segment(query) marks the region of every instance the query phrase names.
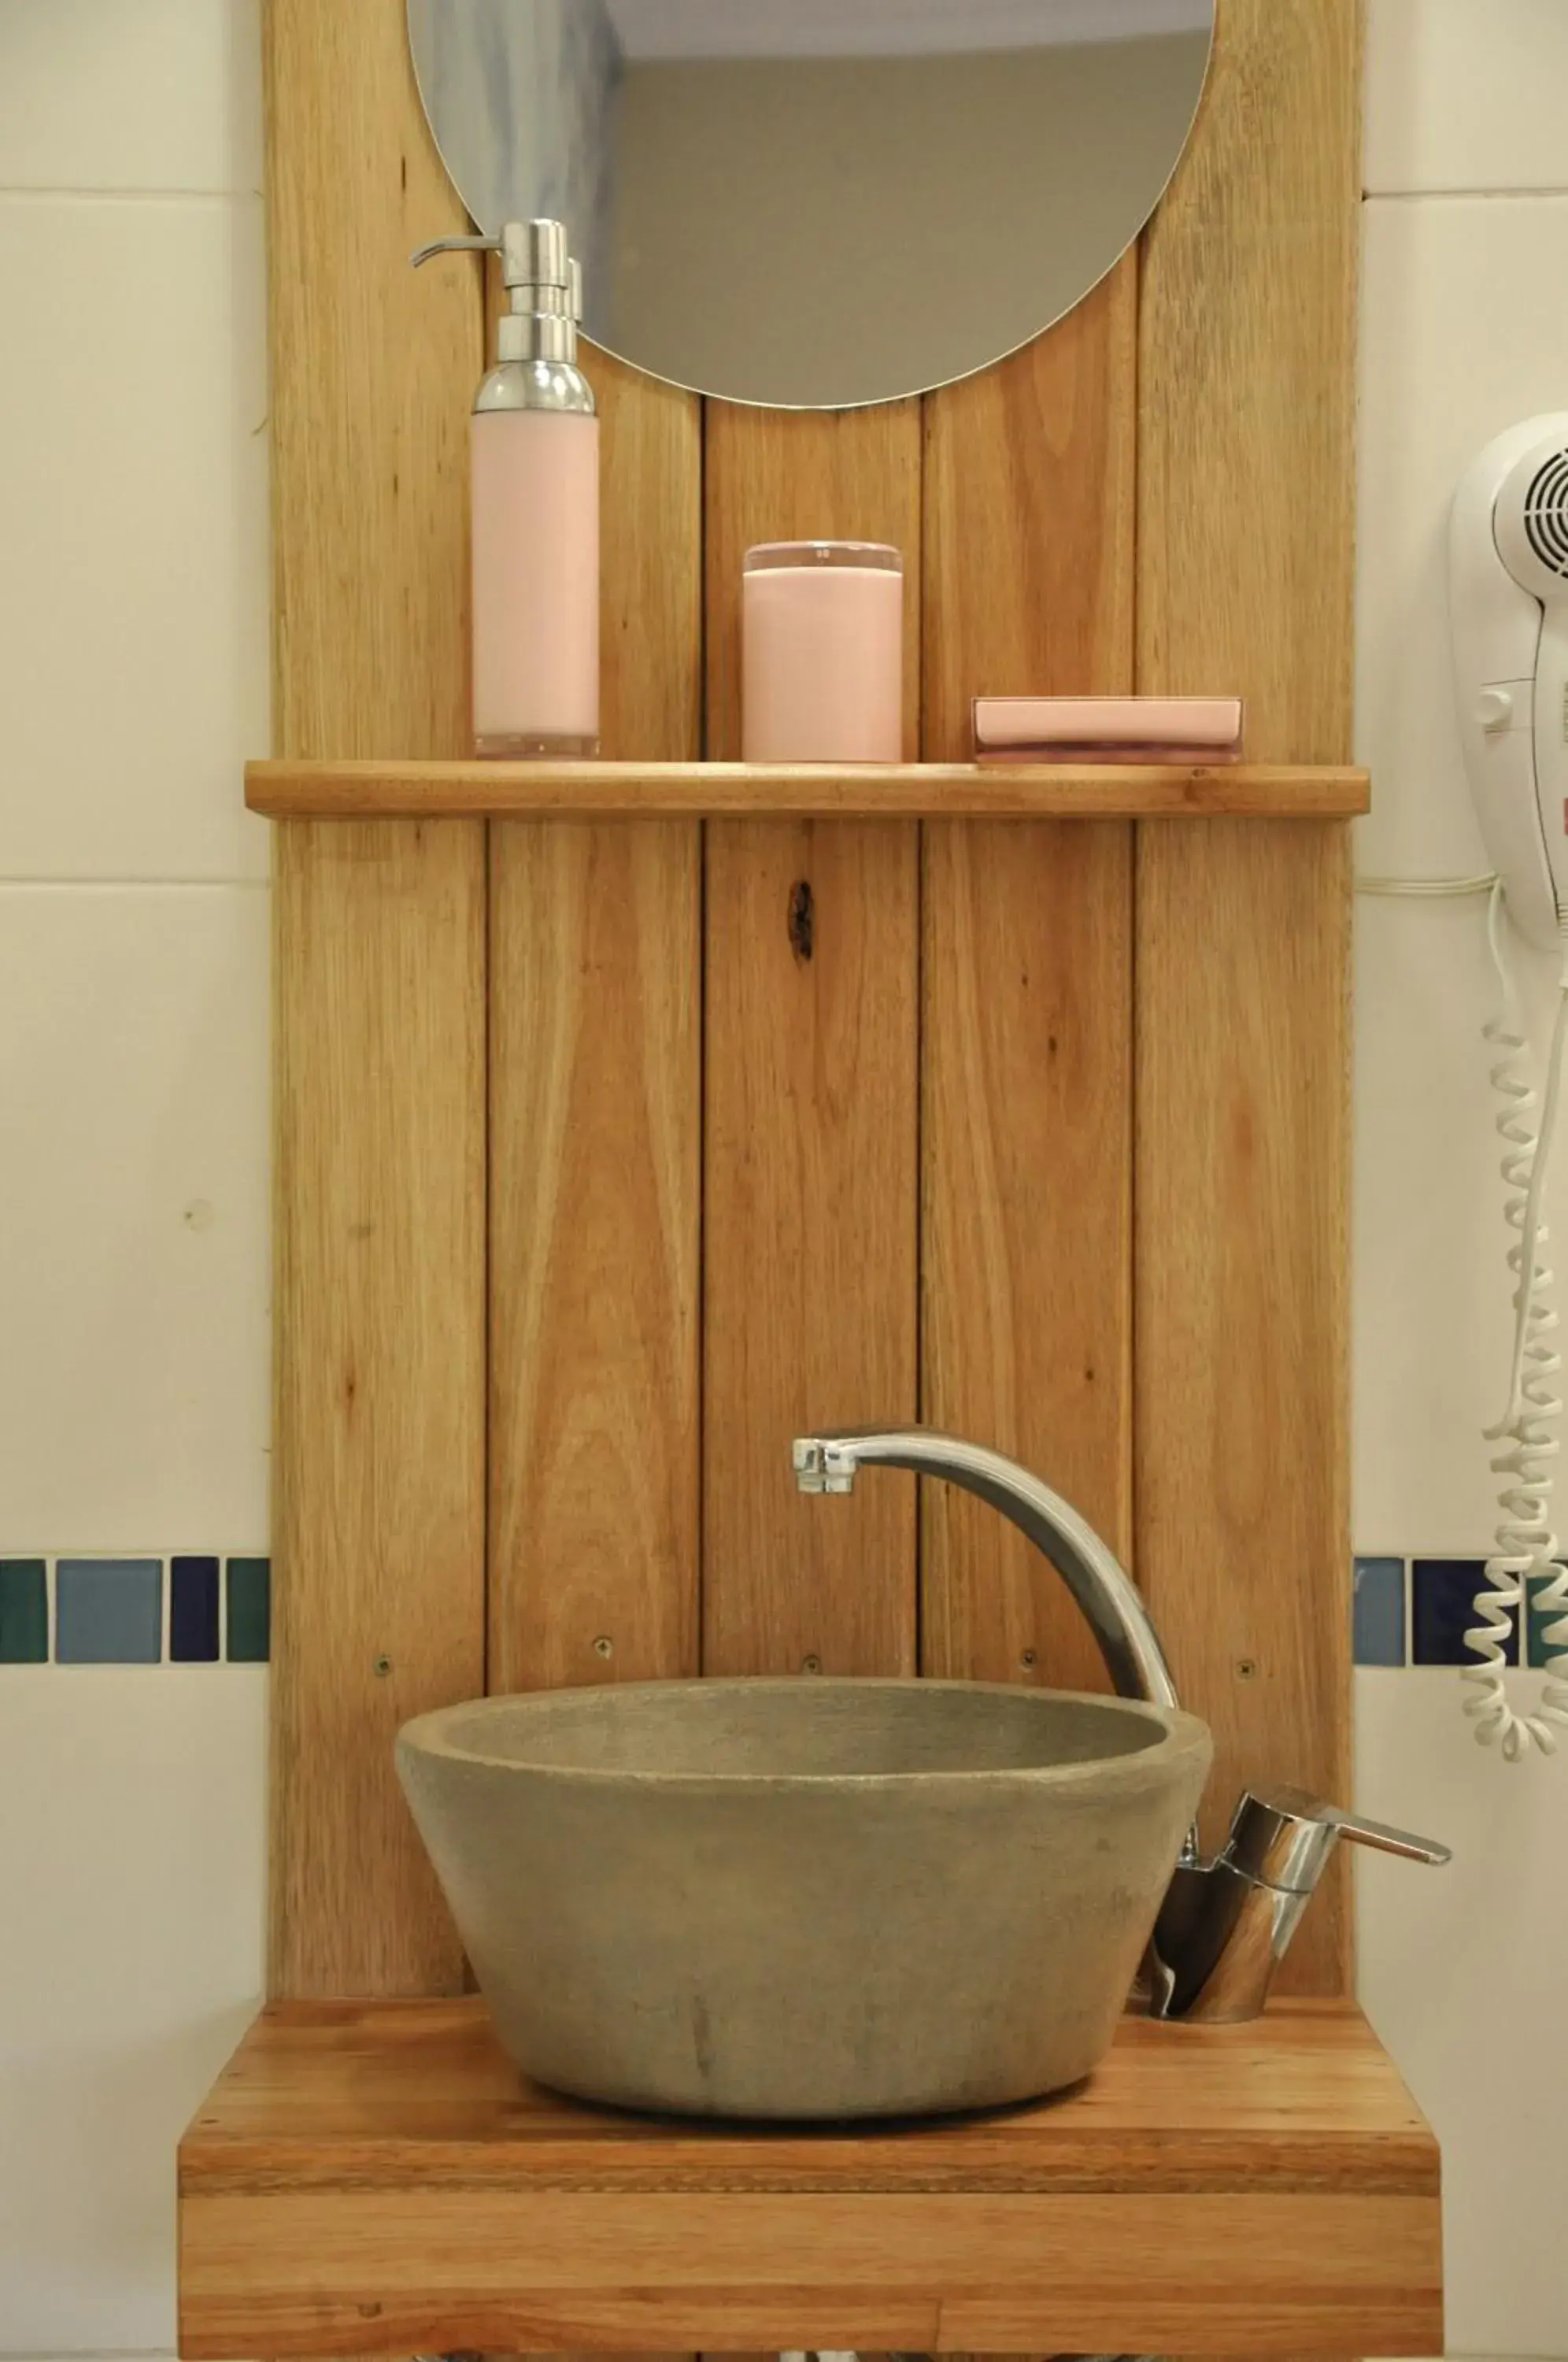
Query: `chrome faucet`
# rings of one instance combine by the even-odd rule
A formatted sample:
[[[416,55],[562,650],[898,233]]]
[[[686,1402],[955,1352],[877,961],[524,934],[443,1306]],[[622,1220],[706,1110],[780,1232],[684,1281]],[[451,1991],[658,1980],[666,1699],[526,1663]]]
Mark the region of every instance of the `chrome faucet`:
[[[1341,1837],[1430,1864],[1446,1863],[1450,1849],[1326,1805],[1292,1787],[1244,1792],[1220,1853],[1206,1860],[1190,1831],[1156,1921],[1143,1971],[1151,2014],[1225,2022],[1250,2018],[1261,2012],[1275,1969]],[[1164,1650],[1140,1594],[1109,1546],[1070,1505],[1023,1467],[994,1451],[934,1429],[836,1430],[796,1439],[791,1446],[797,1485],[805,1494],[848,1494],[861,1466],[889,1466],[946,1480],[987,1501],[1028,1537],[1061,1574],[1090,1627],[1119,1694],[1170,1707],[1180,1705]]]
[[[944,1479],[979,1496],[1021,1530],[1058,1571],[1089,1625],[1118,1694],[1175,1708],[1180,1704],[1164,1650],[1140,1595],[1107,1544],[1068,1503],[1029,1472],[999,1452],[933,1429],[843,1432],[795,1440],[792,1449],[797,1485],[803,1494],[848,1494],[861,1465],[891,1466]]]

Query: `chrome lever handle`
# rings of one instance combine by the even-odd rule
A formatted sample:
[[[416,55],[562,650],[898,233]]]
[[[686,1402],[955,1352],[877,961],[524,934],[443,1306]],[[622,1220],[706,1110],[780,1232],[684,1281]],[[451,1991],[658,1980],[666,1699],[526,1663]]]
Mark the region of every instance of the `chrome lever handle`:
[[[1439,1867],[1452,1860],[1452,1849],[1441,1844],[1346,1810],[1289,1785],[1275,1785],[1244,1794],[1236,1810],[1223,1860],[1242,1874],[1286,1893],[1308,1893],[1315,1887],[1340,1837],[1409,1860]]]
[[[1323,1805],[1320,1816],[1342,1838],[1405,1859],[1441,1867],[1452,1860],[1452,1849],[1437,1841],[1430,1840],[1397,1827],[1329,1805]]]

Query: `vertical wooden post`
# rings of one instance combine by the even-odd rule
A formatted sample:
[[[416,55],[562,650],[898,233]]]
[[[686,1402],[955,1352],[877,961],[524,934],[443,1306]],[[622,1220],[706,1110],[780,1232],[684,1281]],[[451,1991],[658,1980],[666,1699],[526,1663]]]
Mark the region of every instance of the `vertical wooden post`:
[[[1215,1816],[1249,1776],[1272,1772],[1342,1799],[1350,1781],[1345,1208],[1348,1142],[1348,837],[1342,823],[1143,823],[1138,852],[1136,1546],[1139,1573],[1170,1646],[1184,1697],[1216,1730]],[[1353,649],[1353,354],[1359,105],[1357,0],[1226,0],[1200,128],[1145,239],[1139,356],[1138,687],[1146,691],[1243,691],[1253,758],[1333,761],[1349,754]],[[1352,1973],[1347,1899],[1341,1882],[1317,1901],[1285,1968],[1294,1990],[1342,1992]]]
[[[276,1056],[274,1647],[271,1990],[288,1995],[457,1990],[463,1971],[458,1943],[393,1779],[392,1738],[403,1717],[482,1687],[484,1548],[484,833],[480,822],[286,824],[277,830],[274,900]],[[274,740],[281,753],[341,756],[461,754],[468,745],[466,416],[482,359],[478,273],[462,261],[415,284],[407,254],[417,239],[465,226],[429,139],[412,77],[401,0],[361,0],[344,12],[306,0],[269,0],[265,20],[274,523]]]
[[[1122,1550],[1130,1523],[1132,833],[1129,824],[1064,822],[1012,825],[932,822],[925,830],[922,1087],[922,1415],[930,1423],[992,1443],[1042,1473]],[[1131,686],[1136,263],[1131,255],[1058,326],[996,369],[926,398],[924,754],[931,760],[968,757],[971,696],[978,690],[1116,692]],[[922,1501],[922,1670],[951,1676],[1105,1688],[1108,1677],[1079,1613],[1041,1556],[982,1504],[934,1484]]]

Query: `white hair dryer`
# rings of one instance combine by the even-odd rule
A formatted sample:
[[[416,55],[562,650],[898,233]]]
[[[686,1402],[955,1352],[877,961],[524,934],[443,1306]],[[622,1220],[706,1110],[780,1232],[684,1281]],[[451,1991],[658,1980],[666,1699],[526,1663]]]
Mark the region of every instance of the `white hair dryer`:
[[[1495,437],[1468,469],[1454,497],[1450,533],[1450,603],[1460,731],[1486,851],[1503,883],[1509,914],[1519,933],[1540,949],[1559,949],[1568,927],[1568,411],[1537,416]]]
[[[1503,952],[1498,889],[1494,888],[1487,931],[1504,1003],[1483,1031],[1497,1054],[1491,1079],[1497,1093],[1516,1327],[1505,1416],[1488,1430],[1502,1516],[1466,1640],[1477,1661],[1463,1673],[1476,1737],[1516,1760],[1532,1746],[1552,1754],[1568,1722],[1568,1567],[1560,1562],[1551,1512],[1562,1365],[1547,1262],[1544,1187],[1568,1044],[1568,411],[1535,416],[1493,439],[1466,471],[1455,494],[1450,530],[1450,602],[1459,724],[1480,825],[1509,918],[1532,945],[1560,954],[1560,988],[1542,1095],[1533,1087],[1527,1032]],[[1509,1631],[1526,1624],[1532,1607],[1543,1620],[1547,1674],[1534,1712],[1511,1704],[1506,1676]]]

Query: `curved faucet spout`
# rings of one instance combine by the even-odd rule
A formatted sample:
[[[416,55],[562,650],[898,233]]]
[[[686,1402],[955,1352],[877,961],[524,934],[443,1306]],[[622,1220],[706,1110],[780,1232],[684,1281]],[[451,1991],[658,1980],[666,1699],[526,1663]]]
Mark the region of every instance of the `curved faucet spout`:
[[[794,1440],[793,1461],[798,1486],[805,1494],[848,1493],[862,1465],[893,1466],[944,1479],[982,1498],[1026,1535],[1056,1568],[1088,1622],[1118,1694],[1176,1708],[1180,1703],[1158,1636],[1132,1582],[1104,1541],[1071,1506],[1020,1464],[989,1449],[933,1429],[831,1431]]]

